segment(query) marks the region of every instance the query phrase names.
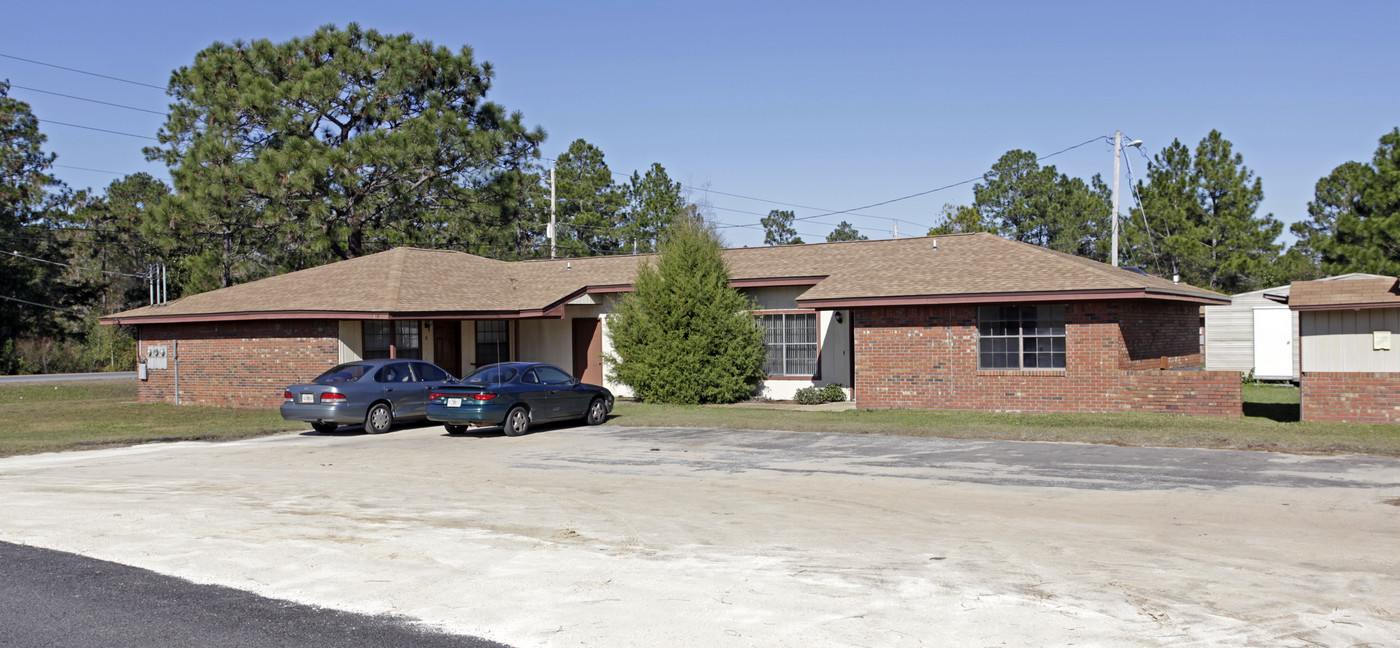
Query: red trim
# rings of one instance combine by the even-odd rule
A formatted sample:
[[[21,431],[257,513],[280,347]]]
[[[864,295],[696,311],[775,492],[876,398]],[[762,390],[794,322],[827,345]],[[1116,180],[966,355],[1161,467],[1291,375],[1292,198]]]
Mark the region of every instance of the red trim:
[[[807,277],[773,278],[732,279],[729,283],[730,287],[741,288],[787,286],[808,286],[815,285],[826,279],[826,276],[809,276]]]
[[[1198,303],[1229,303],[1229,297],[1216,298],[1150,292],[1144,289],[1114,289],[1096,291],[1027,292],[985,293],[891,297],[810,299],[797,299],[799,306],[826,310],[862,307],[932,305],[942,304],[1079,301],[1111,299],[1146,299],[1177,300]]]
[[[1400,302],[1380,302],[1378,303],[1338,304],[1316,305],[1290,305],[1289,308],[1294,311],[1319,311],[1336,310],[1389,309],[1400,308]]]

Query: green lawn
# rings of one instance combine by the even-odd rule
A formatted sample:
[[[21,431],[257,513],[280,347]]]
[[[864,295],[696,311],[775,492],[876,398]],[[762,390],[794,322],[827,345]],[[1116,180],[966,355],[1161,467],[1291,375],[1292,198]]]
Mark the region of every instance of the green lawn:
[[[1128,414],[1010,414],[929,410],[856,410],[840,412],[767,410],[763,409],[673,406],[620,402],[610,423],[631,426],[710,427],[734,429],[763,429],[866,434],[873,433],[952,438],[975,438],[1096,443],[1137,446],[1157,446],[1272,450],[1302,453],[1358,453],[1400,456],[1400,425],[1380,425],[1298,422],[1299,390],[1295,387],[1244,385],[1244,417],[1235,419],[1138,413]]]
[[[114,381],[79,381],[60,385],[37,383],[0,386],[0,421],[7,422],[0,429],[0,456],[183,440],[229,440],[305,428],[304,424],[283,421],[276,410],[243,410],[136,403],[136,382],[127,379]]]
[[[699,427],[1046,441],[1063,441],[1125,445],[1278,450],[1303,453],[1360,453],[1400,456],[1400,426],[1297,422],[1298,388],[1263,385],[1244,385],[1245,417],[1233,419],[1147,414],[1008,414],[923,410],[798,411],[716,406],[672,406],[619,402],[609,423],[624,426]],[[34,384],[0,386],[0,456],[179,440],[228,440],[307,428],[302,424],[283,421],[275,409],[247,410],[135,403],[135,382],[124,380],[73,383],[59,386]]]

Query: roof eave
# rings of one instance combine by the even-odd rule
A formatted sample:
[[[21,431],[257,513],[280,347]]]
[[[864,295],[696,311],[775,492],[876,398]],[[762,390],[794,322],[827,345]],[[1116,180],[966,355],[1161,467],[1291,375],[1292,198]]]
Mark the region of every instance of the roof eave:
[[[1333,304],[1294,305],[1290,304],[1290,309],[1296,311],[1313,311],[1346,310],[1380,309],[1395,308],[1400,308],[1400,302],[1367,302],[1363,303]]]
[[[1111,289],[1070,291],[974,293],[939,295],[812,299],[797,299],[798,305],[806,308],[827,309],[881,306],[908,306],[981,303],[1082,301],[1112,299],[1152,299],[1182,301],[1205,304],[1227,304],[1231,301],[1225,296],[1215,297],[1177,292],[1137,288],[1133,289]]]

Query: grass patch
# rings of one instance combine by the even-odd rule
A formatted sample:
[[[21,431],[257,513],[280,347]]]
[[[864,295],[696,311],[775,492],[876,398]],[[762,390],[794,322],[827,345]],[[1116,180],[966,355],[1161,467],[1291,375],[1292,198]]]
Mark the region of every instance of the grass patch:
[[[1243,415],[1247,417],[1257,417],[1279,422],[1296,422],[1300,420],[1301,406],[1301,391],[1297,386],[1253,383],[1242,384]]]
[[[622,426],[697,427],[861,434],[883,434],[953,438],[1099,443],[1120,445],[1269,450],[1302,453],[1354,453],[1400,456],[1400,426],[1309,422],[1297,422],[1298,388],[1285,386],[1243,385],[1245,417],[1235,419],[1138,413],[1116,414],[1015,414],[930,410],[797,411],[715,406],[671,406],[619,401],[609,422]],[[251,410],[136,403],[136,382],[129,380],[75,382],[59,385],[36,383],[0,386],[0,456],[183,440],[231,440],[306,428],[304,424],[282,420],[275,409]]]
[[[865,434],[873,433],[951,438],[1099,443],[1116,445],[1265,450],[1301,453],[1354,453],[1400,456],[1400,426],[1309,422],[1297,422],[1296,409],[1296,388],[1277,388],[1282,391],[1260,392],[1283,402],[1246,401],[1246,416],[1239,419],[1140,413],[1110,414],[1013,414],[936,410],[785,411],[738,407],[672,406],[619,401],[609,422],[624,426],[701,427]],[[1269,416],[1248,414],[1251,404],[1293,407],[1292,423]]]
[[[233,440],[303,428],[304,424],[284,421],[276,410],[245,410],[136,403],[136,383],[128,378],[110,381],[77,381],[65,384],[28,383],[0,386],[0,421],[6,421],[0,429],[0,456],[187,440]]]

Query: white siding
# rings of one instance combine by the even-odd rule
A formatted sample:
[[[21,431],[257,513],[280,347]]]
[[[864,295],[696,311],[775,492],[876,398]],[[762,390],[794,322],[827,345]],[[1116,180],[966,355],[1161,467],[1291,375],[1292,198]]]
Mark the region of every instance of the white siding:
[[[1288,295],[1289,286],[1264,290],[1232,296],[1232,304],[1227,306],[1204,306],[1205,334],[1204,361],[1207,370],[1237,371],[1243,373],[1254,370],[1254,348],[1253,309],[1258,308],[1277,308],[1281,305],[1264,297],[1264,293]],[[1292,377],[1295,381],[1300,375],[1300,341],[1298,312],[1291,315],[1293,324],[1292,363]]]
[[[339,325],[339,362],[343,363],[362,360],[362,326],[359,320],[340,320]]]
[[[435,343],[432,330],[426,326],[427,320],[418,320],[418,329],[420,345],[420,358],[429,362],[435,362]]]
[[[1310,372],[1400,372],[1400,344],[1393,343],[1390,351],[1373,350],[1373,331],[1391,331],[1400,342],[1400,308],[1325,311],[1309,311],[1301,313],[1301,330],[1303,341],[1302,370]]]
[[[799,388],[838,383],[849,388],[851,384],[850,311],[841,311],[842,323],[834,322],[833,311],[820,311],[818,317],[820,348],[820,380],[771,380],[761,383],[755,395],[761,398],[791,400]],[[540,342],[543,348],[554,348],[555,341],[563,344],[557,352],[562,354],[558,360],[544,360],[568,368],[573,359],[570,350],[572,333],[569,321],[572,317],[597,316],[602,318],[603,352],[606,357],[614,352],[609,327],[615,297],[610,295],[598,306],[571,305],[567,307],[564,320],[535,320],[535,322],[558,322],[556,330],[545,326],[536,327],[530,336],[526,337],[524,325],[530,320],[522,321],[522,349],[527,349],[532,342]],[[795,299],[809,288],[800,287],[769,287],[742,290],[755,301],[760,310],[800,310]],[[629,397],[633,395],[630,387],[606,377],[610,368],[605,364],[605,386],[618,396]],[[552,334],[558,340],[544,340]]]

